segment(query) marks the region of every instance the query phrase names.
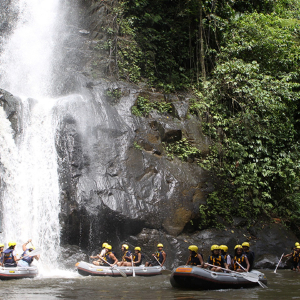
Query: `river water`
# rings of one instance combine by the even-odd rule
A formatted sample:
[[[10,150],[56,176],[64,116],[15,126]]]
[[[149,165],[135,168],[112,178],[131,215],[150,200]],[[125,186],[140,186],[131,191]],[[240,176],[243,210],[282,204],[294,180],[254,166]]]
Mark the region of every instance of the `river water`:
[[[45,299],[49,300],[54,299],[174,299],[178,300],[201,299],[288,299],[300,299],[299,284],[300,274],[287,270],[280,270],[275,274],[270,270],[263,270],[268,279],[268,288],[264,289],[260,287],[248,289],[228,290],[204,291],[179,290],[172,287],[169,281],[170,276],[166,275],[151,277],[134,277],[123,278],[80,276],[75,272],[67,271],[56,274],[52,274],[51,277],[43,276],[33,279],[25,279],[5,281],[0,282],[1,299]]]

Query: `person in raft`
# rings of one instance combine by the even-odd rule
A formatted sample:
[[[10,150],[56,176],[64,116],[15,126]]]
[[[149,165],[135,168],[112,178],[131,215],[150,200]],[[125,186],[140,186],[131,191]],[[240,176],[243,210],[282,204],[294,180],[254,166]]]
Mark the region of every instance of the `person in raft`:
[[[90,258],[95,259],[99,258],[97,259],[99,260],[93,261],[93,264],[98,266],[103,264],[103,260],[101,260],[101,258],[104,259],[105,255],[107,251],[106,246],[109,244],[105,242],[102,245],[102,249],[101,251],[98,255],[94,256],[90,256]]]
[[[235,254],[233,259],[232,260],[232,267],[234,271],[239,272],[249,272],[250,266],[250,264],[246,254],[243,251],[243,246],[241,245],[236,245],[234,249],[235,249]]]
[[[231,257],[228,253],[227,255],[228,249],[229,248],[225,245],[220,245],[221,251],[221,253],[220,253],[224,258],[225,261],[230,268],[231,265]]]
[[[255,257],[255,253],[252,251],[250,251],[250,244],[247,242],[243,242],[245,243],[242,243],[243,250],[245,255],[247,256],[250,266],[249,272],[250,271],[253,269]]]
[[[31,256],[27,255],[34,250],[35,250],[35,247],[33,247],[27,248],[27,246],[31,241],[31,239],[30,238],[27,242],[22,245],[23,253],[21,256],[20,260],[18,262],[18,266],[23,267],[29,267],[33,261],[34,259],[39,260],[40,256],[40,255]]]
[[[134,266],[140,266],[142,263],[142,259],[143,261],[144,256],[145,255],[141,254],[141,248],[139,247],[135,247],[133,257],[133,262]]]
[[[116,265],[118,262],[118,260],[115,255],[113,251],[112,253],[112,247],[111,245],[107,245],[106,247],[107,251],[105,255],[104,260],[110,265]]]
[[[199,267],[203,267],[204,265],[203,258],[201,253],[198,253],[198,247],[195,245],[190,245],[188,248],[190,255],[187,261],[186,265],[190,265]]]
[[[4,244],[0,244],[0,266],[4,265],[3,264],[3,257],[4,253],[3,252],[4,248]]]
[[[163,249],[163,244],[159,243],[157,246],[157,252],[151,256],[155,257],[153,261],[149,262],[146,262],[145,265],[146,267],[151,266],[159,266],[160,264],[161,268],[164,264],[166,260],[166,256],[167,256]]]
[[[294,250],[289,254],[283,256],[284,258],[288,257],[292,257],[292,265],[291,270],[294,271],[300,271],[299,263],[300,257],[300,246],[296,246],[296,250]]]
[[[17,254],[15,250],[16,242],[12,241],[11,240],[8,244],[9,248],[6,249],[3,253],[3,263],[4,267],[16,267],[17,265],[17,261],[21,260],[17,258]]]
[[[227,263],[226,263],[224,258],[221,254],[220,256],[220,247],[217,245],[212,245],[211,247],[211,251],[212,253],[208,258],[207,264],[204,265],[205,268],[211,268],[211,271],[218,272],[223,272],[224,267],[225,268],[229,270]],[[211,266],[212,264],[213,266],[213,267]]]
[[[127,244],[123,244],[121,248],[122,252],[123,252],[122,261],[117,264],[119,266],[131,266],[132,264],[131,262],[132,258],[132,254],[130,250],[129,252],[129,246]]]

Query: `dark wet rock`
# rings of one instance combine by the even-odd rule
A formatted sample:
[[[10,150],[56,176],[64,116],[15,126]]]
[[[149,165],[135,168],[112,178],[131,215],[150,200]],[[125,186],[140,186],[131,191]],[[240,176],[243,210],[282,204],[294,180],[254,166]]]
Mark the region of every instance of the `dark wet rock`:
[[[14,136],[16,136],[21,130],[21,120],[20,115],[22,111],[22,107],[21,100],[8,92],[2,89],[0,89],[0,104],[3,108],[6,113],[7,117],[11,123],[11,126],[14,132]]]
[[[59,262],[61,262],[65,268],[71,269],[75,269],[75,264],[80,261],[89,261],[89,257],[79,246],[73,245],[68,245],[70,246],[62,247],[61,250],[59,260]]]

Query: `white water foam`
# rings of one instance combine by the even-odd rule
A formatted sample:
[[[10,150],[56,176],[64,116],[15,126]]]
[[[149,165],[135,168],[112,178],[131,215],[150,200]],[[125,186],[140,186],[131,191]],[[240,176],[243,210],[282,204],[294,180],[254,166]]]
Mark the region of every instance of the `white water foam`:
[[[14,4],[19,12],[19,18],[14,31],[7,41],[5,41],[4,50],[0,57],[0,87],[22,98],[22,132],[15,143],[9,123],[1,107],[0,112],[0,166],[0,176],[5,186],[2,196],[2,227],[3,231],[0,242],[16,241],[18,254],[22,254],[21,245],[30,238],[32,238],[34,246],[42,248],[42,254],[43,262],[55,268],[59,251],[60,235],[59,212],[60,214],[57,156],[55,145],[55,135],[57,123],[53,107],[57,101],[48,97],[51,85],[52,69],[55,53],[55,28],[58,22],[57,18],[60,0],[15,0]],[[37,100],[27,100],[32,97]]]

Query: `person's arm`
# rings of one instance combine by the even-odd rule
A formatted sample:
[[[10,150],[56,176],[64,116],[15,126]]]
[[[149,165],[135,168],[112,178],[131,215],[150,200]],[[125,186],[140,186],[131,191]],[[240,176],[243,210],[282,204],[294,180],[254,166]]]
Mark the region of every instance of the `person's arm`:
[[[113,265],[117,264],[118,262],[118,260],[112,252],[110,255],[110,259],[111,257],[114,261]]]
[[[249,272],[250,266],[249,261],[246,255],[245,257],[245,261],[247,265],[246,270],[248,272]]]
[[[284,258],[289,257],[293,255],[293,253],[291,253],[283,256]]]
[[[200,261],[200,267],[202,267],[203,269],[204,264],[202,256],[199,254],[198,253],[198,257]]]
[[[22,245],[23,252],[24,251],[28,250],[27,249],[27,247],[26,247],[28,243],[29,243],[33,240],[29,239],[27,242]]]
[[[162,260],[161,266],[163,266],[166,260],[166,256],[167,256],[165,252],[162,252],[163,258],[163,262]]]
[[[39,260],[40,256],[41,255],[37,255],[33,257],[37,260]]]

